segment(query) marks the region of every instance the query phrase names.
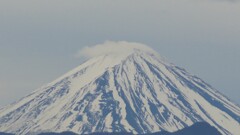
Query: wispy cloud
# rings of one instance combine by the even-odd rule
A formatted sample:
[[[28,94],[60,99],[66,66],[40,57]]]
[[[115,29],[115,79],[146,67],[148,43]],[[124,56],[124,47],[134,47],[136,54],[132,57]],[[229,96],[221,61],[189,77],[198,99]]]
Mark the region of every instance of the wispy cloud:
[[[74,56],[79,57],[85,57],[89,58],[98,56],[102,55],[111,54],[126,54],[130,53],[135,49],[143,50],[147,52],[156,53],[155,51],[146,45],[145,45],[141,43],[132,42],[122,41],[116,41],[118,42],[112,41],[106,41],[102,44],[98,44],[94,46],[89,46],[85,47],[78,51],[78,53]]]

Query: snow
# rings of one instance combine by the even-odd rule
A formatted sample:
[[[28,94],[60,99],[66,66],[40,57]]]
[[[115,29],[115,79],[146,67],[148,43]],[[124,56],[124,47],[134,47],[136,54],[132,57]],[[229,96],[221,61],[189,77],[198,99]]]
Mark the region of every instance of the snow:
[[[110,112],[106,117],[105,124],[105,128],[107,128],[103,131],[106,132],[112,132],[112,124],[113,120],[112,115]]]

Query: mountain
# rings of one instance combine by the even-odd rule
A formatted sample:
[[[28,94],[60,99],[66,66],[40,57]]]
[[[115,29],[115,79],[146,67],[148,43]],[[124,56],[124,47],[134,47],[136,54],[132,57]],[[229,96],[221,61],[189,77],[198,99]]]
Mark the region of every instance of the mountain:
[[[8,133],[0,132],[0,135],[14,135],[9,133]]]
[[[207,123],[205,122],[198,122],[200,123],[195,123],[195,124],[189,127],[187,127],[181,130],[174,132],[173,133],[164,131],[160,132],[145,134],[148,135],[221,135],[221,134],[218,130]],[[134,134],[126,133],[94,133],[92,134],[89,135],[132,135]]]
[[[36,90],[29,95],[10,105],[0,109],[0,131],[9,133],[22,134],[49,132],[59,132],[70,131],[79,134],[87,134],[97,132],[128,132],[136,134],[151,133],[163,131],[173,132],[178,131],[195,123],[204,121],[215,127],[219,131],[223,134],[228,135],[240,135],[240,107],[230,101],[230,100],[199,78],[178,67],[173,64],[167,62],[160,57],[153,51],[134,47],[127,53],[111,53],[97,56],[90,59],[76,68],[54,81]]]
[[[47,133],[41,133],[37,135],[78,135],[78,134],[71,132],[64,132],[58,133],[51,132]]]
[[[221,134],[218,130],[207,123],[203,122],[199,122],[201,123],[197,123],[189,127],[187,127],[179,131],[172,133],[154,133],[150,135],[221,135]]]
[[[207,123],[203,122],[199,122],[201,123],[196,123],[193,125],[189,127],[187,127],[179,131],[172,133],[164,131],[160,132],[145,134],[148,135],[221,135],[221,134],[218,130]],[[121,132],[117,133],[113,132],[115,133],[93,133],[88,135],[133,135],[133,133]],[[51,132],[47,133],[41,133],[37,135],[77,135],[76,133],[70,132],[64,132],[58,133]],[[9,134],[5,133],[5,134],[0,132],[0,135],[12,135],[14,134]]]

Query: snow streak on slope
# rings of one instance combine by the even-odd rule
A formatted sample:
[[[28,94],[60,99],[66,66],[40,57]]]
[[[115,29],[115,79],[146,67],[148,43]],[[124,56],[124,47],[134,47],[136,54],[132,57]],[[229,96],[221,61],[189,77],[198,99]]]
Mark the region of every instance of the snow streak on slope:
[[[173,132],[198,122],[205,121],[217,128],[223,134],[229,134],[238,135],[240,132],[240,108],[234,104],[203,81],[197,77],[189,74],[185,70],[168,63],[162,60],[153,53],[141,49],[133,48],[131,52],[126,55],[114,54],[101,55],[93,58],[48,85],[41,88],[19,101],[0,110],[0,131],[21,134],[49,131],[59,132],[70,131],[81,134],[85,133],[102,132],[121,132],[144,133],[157,132],[163,130]]]

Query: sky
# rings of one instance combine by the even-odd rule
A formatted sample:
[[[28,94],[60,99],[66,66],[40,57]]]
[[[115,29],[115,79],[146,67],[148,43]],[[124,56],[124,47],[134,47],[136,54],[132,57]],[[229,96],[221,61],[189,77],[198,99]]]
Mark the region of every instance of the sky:
[[[120,41],[135,42],[148,45],[169,61],[183,68],[206,81],[219,91],[236,103],[240,105],[240,91],[239,87],[240,73],[240,19],[239,15],[240,11],[240,2],[237,0],[153,0],[149,1],[143,0],[103,0],[99,1],[87,0],[20,0],[0,0],[0,108],[6,105],[18,100],[43,85],[50,82],[70,70],[81,64],[86,59],[82,57],[76,57],[77,53],[87,46],[92,46],[103,43],[108,40],[113,41]]]

